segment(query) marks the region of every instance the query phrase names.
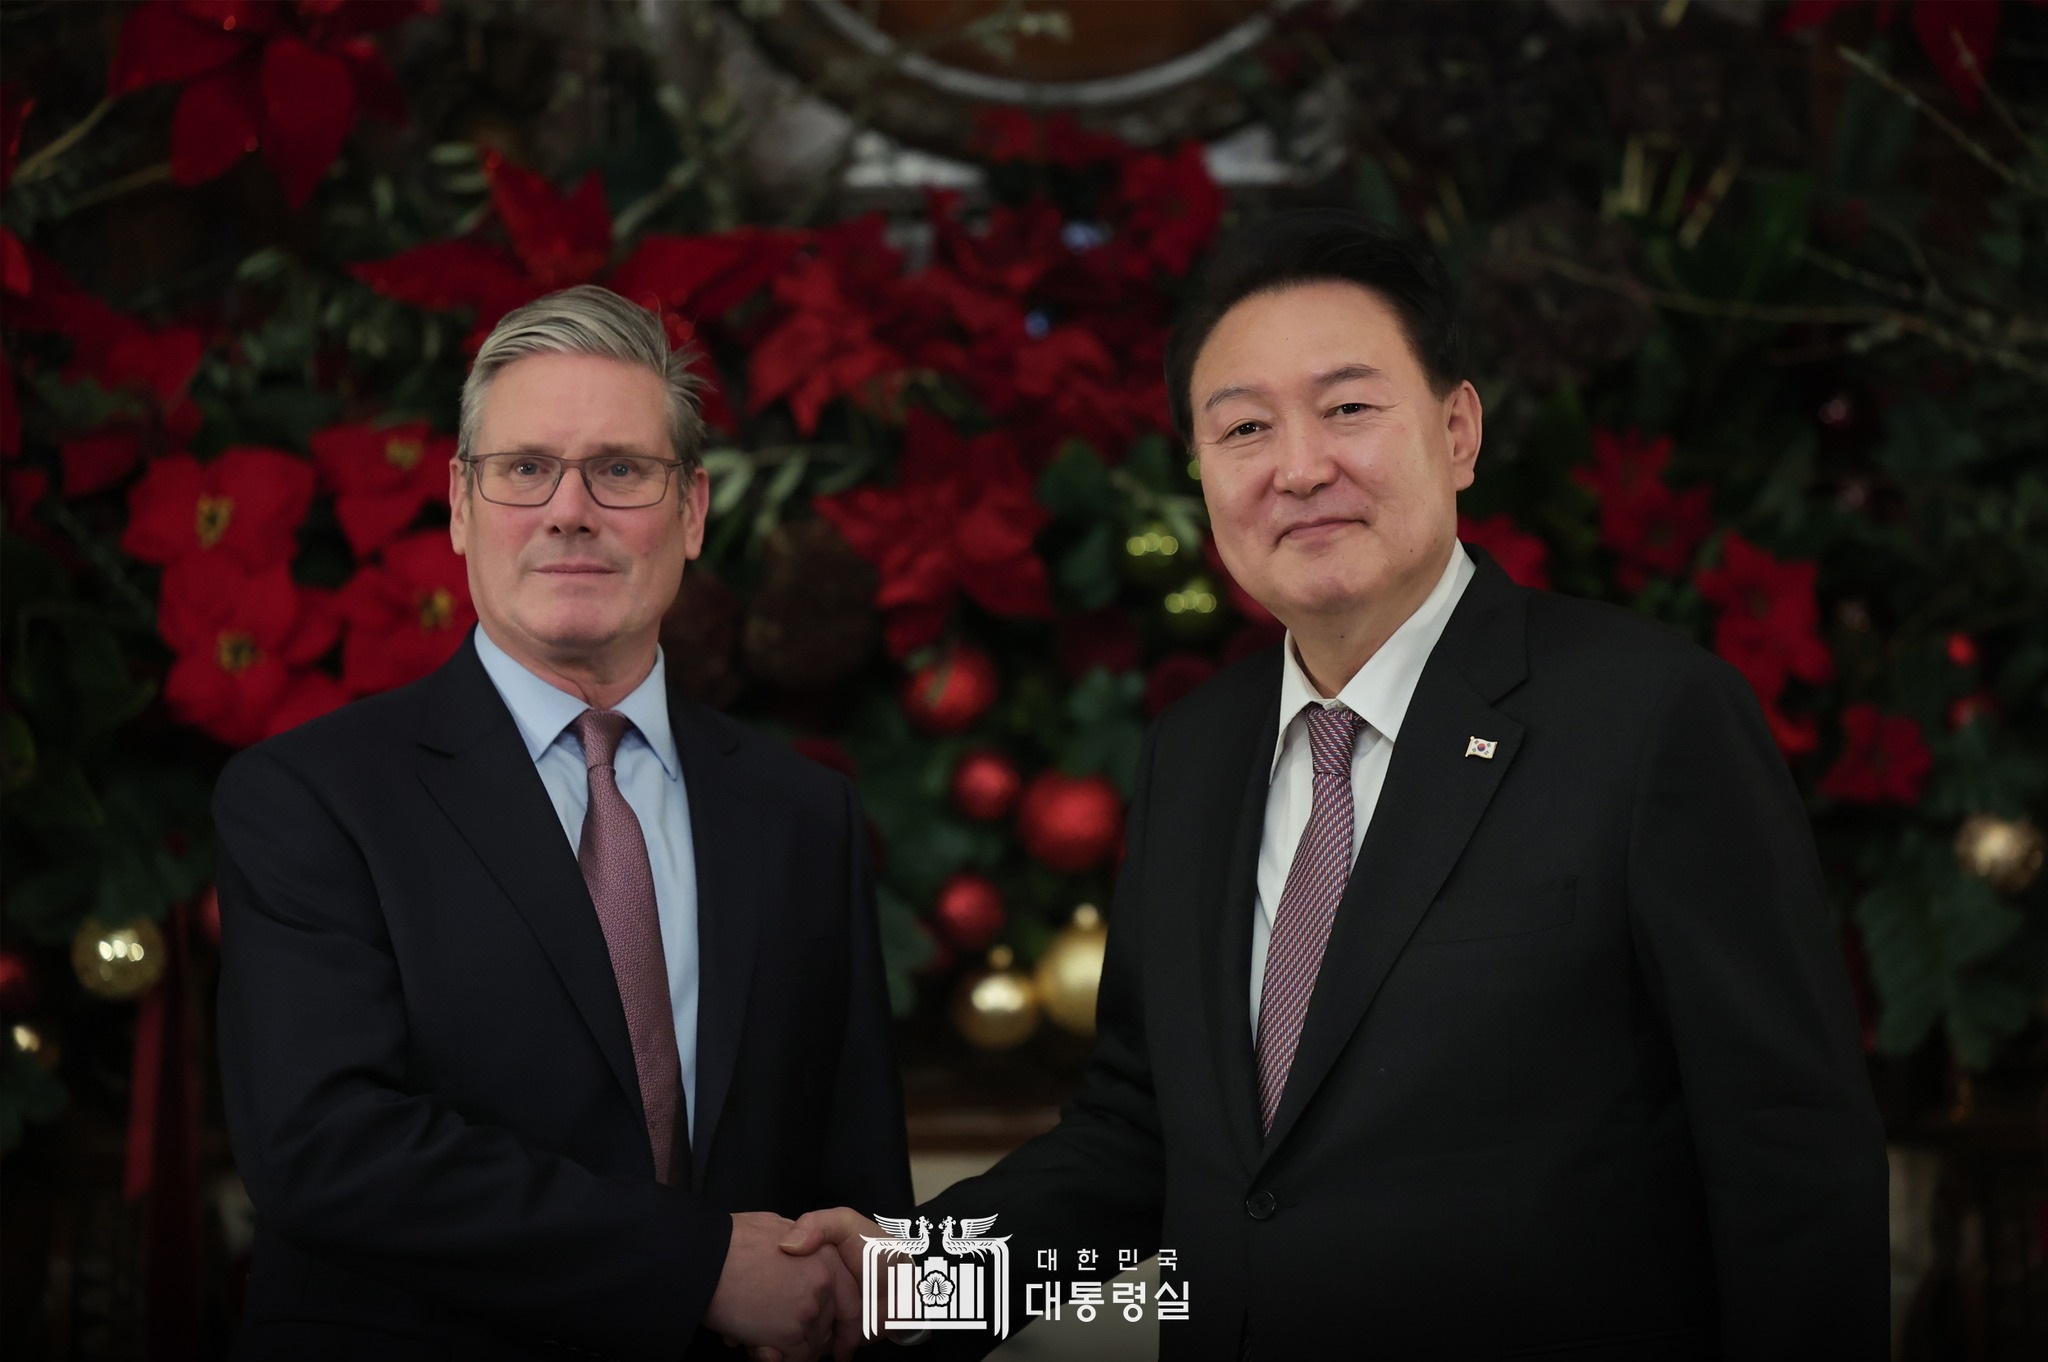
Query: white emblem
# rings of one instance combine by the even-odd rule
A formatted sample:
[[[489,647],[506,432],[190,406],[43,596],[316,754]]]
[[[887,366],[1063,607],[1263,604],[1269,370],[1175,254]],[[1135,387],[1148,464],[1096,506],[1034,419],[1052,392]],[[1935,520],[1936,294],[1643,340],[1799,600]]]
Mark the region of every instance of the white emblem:
[[[863,1236],[863,1336],[873,1339],[888,1329],[920,1330],[925,1329],[992,1330],[998,1339],[1008,1336],[1009,1237],[986,1238],[998,1216],[960,1219],[958,1236],[952,1216],[941,1221],[940,1253],[929,1253],[932,1226],[927,1218],[909,1219],[874,1218],[887,1233],[882,1237]]]
[[[1492,759],[1495,755],[1497,747],[1497,740],[1489,740],[1476,737],[1470,737],[1464,754],[1467,758],[1475,756],[1485,759]]]

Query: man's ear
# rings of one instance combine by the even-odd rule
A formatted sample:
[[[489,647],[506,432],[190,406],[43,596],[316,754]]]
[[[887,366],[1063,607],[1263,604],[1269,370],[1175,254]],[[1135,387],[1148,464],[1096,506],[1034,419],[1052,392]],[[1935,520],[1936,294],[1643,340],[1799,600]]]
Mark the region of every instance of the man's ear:
[[[450,456],[449,465],[449,482],[448,495],[451,514],[450,531],[452,547],[457,556],[464,554],[471,488],[467,475],[468,469],[458,458]]]
[[[708,472],[701,466],[691,470],[687,480],[681,484],[679,496],[681,502],[680,511],[686,521],[686,560],[695,560],[701,553],[705,534],[709,503],[709,487]]]
[[[1446,399],[1444,406],[1444,422],[1454,487],[1461,490],[1472,485],[1476,472],[1476,463],[1483,437],[1483,406],[1475,387],[1468,381],[1462,381]]]

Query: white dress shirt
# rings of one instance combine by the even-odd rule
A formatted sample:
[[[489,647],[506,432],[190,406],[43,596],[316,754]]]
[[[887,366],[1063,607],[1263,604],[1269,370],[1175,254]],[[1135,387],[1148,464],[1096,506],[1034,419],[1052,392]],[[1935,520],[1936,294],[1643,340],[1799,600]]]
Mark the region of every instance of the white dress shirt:
[[[1324,700],[1298,661],[1291,631],[1284,640],[1278,736],[1272,762],[1257,871],[1257,901],[1253,925],[1250,983],[1250,1022],[1256,1041],[1265,966],[1275,919],[1294,856],[1309,819],[1313,797],[1313,765],[1305,705],[1342,705],[1365,720],[1352,755],[1353,814],[1351,858],[1354,865],[1379,797],[1402,722],[1426,662],[1476,569],[1462,545],[1456,546],[1432,592],[1344,686],[1336,697]]]
[[[688,797],[670,724],[665,684],[665,661],[660,648],[647,678],[614,708],[632,721],[614,757],[614,774],[619,788],[641,825],[649,855],[681,1068],[681,1082],[694,1128],[697,1016],[699,986],[697,886]],[[499,648],[480,624],[474,637],[481,663],[510,711],[553,804],[573,854],[579,845],[588,797],[588,775],[580,740],[570,725],[589,706],[534,674]]]

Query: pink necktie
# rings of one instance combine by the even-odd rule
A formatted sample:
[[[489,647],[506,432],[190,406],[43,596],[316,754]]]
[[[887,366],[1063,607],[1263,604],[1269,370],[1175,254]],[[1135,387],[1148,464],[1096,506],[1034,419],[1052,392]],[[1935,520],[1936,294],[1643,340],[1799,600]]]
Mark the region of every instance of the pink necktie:
[[[1262,1127],[1269,1135],[1287,1081],[1334,918],[1346,888],[1351,867],[1354,811],[1352,781],[1353,746],[1364,720],[1346,708],[1306,705],[1313,770],[1313,795],[1310,815],[1294,856],[1277,911],[1263,974],[1257,1042]]]
[[[657,1180],[669,1183],[680,1096],[680,1065],[651,865],[641,824],[617,786],[614,764],[617,749],[630,721],[617,711],[587,709],[572,722],[585,754],[589,800],[577,856],[602,928],[626,1016]]]

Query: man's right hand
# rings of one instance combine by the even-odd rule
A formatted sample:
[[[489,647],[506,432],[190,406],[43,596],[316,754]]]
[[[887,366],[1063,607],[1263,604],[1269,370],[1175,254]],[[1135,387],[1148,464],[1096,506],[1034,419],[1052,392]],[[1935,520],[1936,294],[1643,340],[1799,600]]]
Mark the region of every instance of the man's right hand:
[[[811,1255],[822,1247],[835,1248],[846,1271],[855,1283],[860,1282],[864,1249],[863,1236],[879,1238],[886,1236],[880,1226],[850,1207],[807,1212],[795,1222],[794,1233],[786,1236],[780,1246],[785,1253],[796,1255]]]
[[[849,1358],[860,1341],[860,1301],[857,1283],[858,1247],[855,1274],[850,1276],[839,1252],[821,1253],[791,1247],[799,1231],[794,1223],[770,1212],[733,1213],[733,1232],[724,1265],[703,1323],[731,1344],[746,1346],[758,1362],[809,1362],[829,1354],[840,1362]]]

